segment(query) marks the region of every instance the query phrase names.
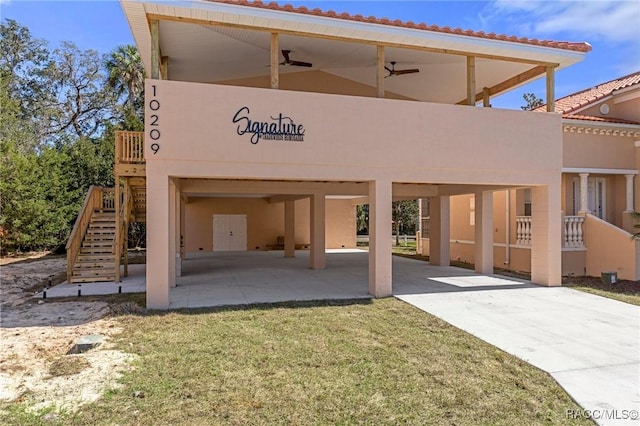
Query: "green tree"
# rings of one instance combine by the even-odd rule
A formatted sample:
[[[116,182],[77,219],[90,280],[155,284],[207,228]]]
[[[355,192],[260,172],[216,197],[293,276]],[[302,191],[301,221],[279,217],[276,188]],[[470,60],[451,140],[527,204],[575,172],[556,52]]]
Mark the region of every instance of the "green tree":
[[[392,216],[396,237],[396,245],[399,245],[399,236],[401,232],[407,233],[408,232],[415,232],[416,224],[418,220],[418,215],[419,209],[417,200],[405,200],[403,201],[397,201],[392,203]]]
[[[138,51],[136,47],[131,45],[120,45],[106,56],[105,62],[105,66],[108,76],[107,81],[108,85],[113,91],[119,102],[117,105],[117,113],[120,117],[119,125],[122,130],[140,131],[144,130],[143,122],[144,116],[144,88],[145,70]]]
[[[45,113],[45,136],[59,144],[68,141],[70,137],[77,138],[98,136],[104,129],[105,123],[112,119],[111,110],[115,102],[115,98],[112,91],[105,86],[106,75],[102,65],[102,60],[96,51],[92,50],[81,51],[72,42],[63,42],[61,47],[54,50],[52,58],[42,73],[42,77],[47,83],[47,96],[42,99],[40,113]]]
[[[520,106],[522,110],[531,111],[535,109],[544,105],[544,101],[540,98],[539,98],[533,93],[524,93],[523,98],[526,103],[524,106]]]
[[[368,234],[369,222],[369,205],[367,204],[356,205],[356,232],[359,234]]]

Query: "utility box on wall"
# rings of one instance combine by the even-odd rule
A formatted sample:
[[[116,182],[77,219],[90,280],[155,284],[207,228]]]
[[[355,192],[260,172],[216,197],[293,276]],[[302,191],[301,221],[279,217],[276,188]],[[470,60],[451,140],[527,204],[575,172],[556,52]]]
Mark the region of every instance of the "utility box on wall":
[[[604,284],[613,284],[617,283],[617,272],[602,272],[601,275],[601,279]]]

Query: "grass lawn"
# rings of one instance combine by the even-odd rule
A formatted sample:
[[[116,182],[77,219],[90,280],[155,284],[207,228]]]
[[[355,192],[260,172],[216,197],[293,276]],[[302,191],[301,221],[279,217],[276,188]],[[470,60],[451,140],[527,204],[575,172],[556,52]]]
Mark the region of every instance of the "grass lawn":
[[[255,425],[292,424],[296,425],[355,424],[477,425],[592,424],[588,420],[567,420],[565,410],[579,408],[547,374],[461,331],[434,317],[393,298],[383,300],[269,305],[230,309],[183,311],[139,316],[129,315],[118,317],[124,328],[116,343],[123,349],[141,355],[134,368],[121,380],[123,387],[109,392],[97,402],[60,418],[62,424],[202,425],[206,424]],[[19,419],[0,418],[2,424],[41,424],[42,418],[22,413]],[[22,411],[18,406],[8,407],[16,415]]]
[[[632,294],[626,294],[614,291],[589,287],[577,286],[570,286],[571,288],[589,293],[608,298],[639,306],[640,306],[640,293]]]

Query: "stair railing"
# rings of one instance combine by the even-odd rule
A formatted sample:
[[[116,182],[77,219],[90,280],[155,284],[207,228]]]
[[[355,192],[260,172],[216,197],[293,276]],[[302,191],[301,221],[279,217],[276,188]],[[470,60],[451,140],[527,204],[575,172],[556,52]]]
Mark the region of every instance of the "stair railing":
[[[128,242],[127,244],[128,228],[133,207],[133,199],[130,186],[125,182],[123,189],[125,190],[120,193],[121,200],[120,198],[119,210],[116,215],[116,231],[117,235],[114,239],[112,251],[114,253],[114,257],[116,276],[116,281],[120,281],[120,268],[121,260],[124,254],[124,275],[128,276],[128,261],[126,253]]]
[[[71,279],[73,267],[78,257],[84,239],[91,220],[92,215],[94,210],[104,208],[103,192],[104,188],[91,186],[88,191],[81,210],[77,218],[66,245],[67,259],[67,281]]]

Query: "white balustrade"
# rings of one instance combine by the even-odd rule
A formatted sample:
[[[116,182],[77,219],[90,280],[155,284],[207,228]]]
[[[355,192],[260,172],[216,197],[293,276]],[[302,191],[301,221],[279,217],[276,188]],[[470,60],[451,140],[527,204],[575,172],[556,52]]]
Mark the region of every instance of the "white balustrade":
[[[584,248],[583,234],[583,230],[584,216],[564,216],[563,221],[564,228],[563,239],[563,247],[570,248]]]
[[[584,248],[583,233],[584,216],[563,216],[563,248]],[[532,225],[530,216],[518,216],[516,219],[516,232],[517,244],[526,245],[531,245],[531,235]]]
[[[531,216],[516,216],[516,232],[517,244],[527,245],[531,244]]]

